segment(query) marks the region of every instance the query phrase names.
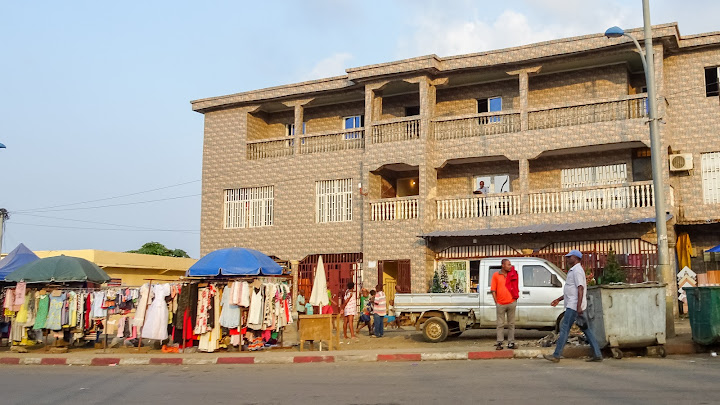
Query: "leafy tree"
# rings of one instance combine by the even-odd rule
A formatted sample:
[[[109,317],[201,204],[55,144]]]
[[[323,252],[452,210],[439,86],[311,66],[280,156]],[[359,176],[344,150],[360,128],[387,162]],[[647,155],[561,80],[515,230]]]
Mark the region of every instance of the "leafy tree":
[[[626,282],[627,278],[624,270],[620,265],[616,257],[615,252],[611,249],[608,254],[607,262],[603,270],[601,284],[606,284],[622,282]]]
[[[162,244],[158,242],[149,242],[142,245],[141,249],[127,251],[127,253],[134,253],[154,255],[163,256],[176,257],[189,258],[189,256],[184,250],[180,249],[176,249],[172,250],[168,248]]]

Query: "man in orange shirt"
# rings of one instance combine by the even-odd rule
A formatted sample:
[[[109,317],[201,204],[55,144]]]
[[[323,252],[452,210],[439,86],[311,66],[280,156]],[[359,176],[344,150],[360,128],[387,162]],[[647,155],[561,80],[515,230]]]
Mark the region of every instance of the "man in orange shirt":
[[[497,337],[496,350],[500,350],[503,348],[504,334],[504,326],[507,318],[508,332],[508,349],[515,349],[516,347],[514,340],[515,318],[517,298],[514,298],[507,285],[508,272],[513,271],[510,260],[504,258],[501,263],[501,270],[493,275],[491,282],[491,292],[496,304],[497,326]],[[517,280],[517,276],[513,279]]]

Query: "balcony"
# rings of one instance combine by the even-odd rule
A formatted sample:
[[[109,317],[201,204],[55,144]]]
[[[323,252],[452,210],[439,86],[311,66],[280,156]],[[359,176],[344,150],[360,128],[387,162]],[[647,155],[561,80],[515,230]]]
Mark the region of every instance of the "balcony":
[[[521,195],[518,193],[502,193],[502,194],[441,199],[436,200],[437,219],[455,219],[470,218],[493,217],[513,215],[517,215],[521,213]]]
[[[252,160],[290,156],[294,154],[294,139],[286,137],[281,138],[267,139],[247,142],[247,159]]]
[[[371,221],[390,221],[399,220],[416,219],[418,215],[418,196],[413,196],[411,197],[404,197],[378,200],[370,203],[370,207]]]
[[[412,116],[387,120],[376,122],[371,125],[371,141],[373,144],[408,140],[419,139],[420,135],[420,118],[417,116]]]
[[[505,112],[497,112],[465,115],[445,118],[433,119],[434,129],[433,133],[436,140],[456,139],[499,134],[517,132],[521,131],[521,117],[520,113],[511,111]]]
[[[312,134],[301,137],[300,154],[306,154],[331,152],[354,149],[363,149],[365,140],[365,131],[362,127],[343,131],[316,134]]]
[[[528,129],[532,130],[552,128],[603,122],[623,120],[647,117],[647,94],[641,94],[623,97],[622,99],[545,109],[532,110],[528,112]]]
[[[654,206],[652,181],[631,183],[627,185],[590,187],[575,189],[546,190],[541,192],[533,192],[529,194],[529,214],[555,213],[594,210],[608,210],[650,207]]]

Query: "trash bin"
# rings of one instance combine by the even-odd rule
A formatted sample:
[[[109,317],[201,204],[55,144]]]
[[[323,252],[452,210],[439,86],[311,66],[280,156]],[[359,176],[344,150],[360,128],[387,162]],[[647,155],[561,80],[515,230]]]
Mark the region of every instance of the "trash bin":
[[[703,345],[708,345],[720,342],[720,287],[714,286],[704,286],[702,287],[685,287],[683,288],[687,296],[688,309],[693,341]]]
[[[664,357],[666,353],[664,348],[666,325],[665,284],[653,282],[635,284],[627,284],[623,283],[592,286],[588,287],[588,301],[587,312],[592,330],[601,348],[609,346],[615,359],[623,358],[622,348],[636,348],[660,345],[659,354]]]

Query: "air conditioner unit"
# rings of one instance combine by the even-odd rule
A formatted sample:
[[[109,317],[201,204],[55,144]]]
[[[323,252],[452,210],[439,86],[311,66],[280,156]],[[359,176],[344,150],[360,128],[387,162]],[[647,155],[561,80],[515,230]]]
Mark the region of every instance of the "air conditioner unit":
[[[669,161],[670,171],[687,171],[693,169],[693,159],[692,154],[686,153],[680,154],[670,154]]]

